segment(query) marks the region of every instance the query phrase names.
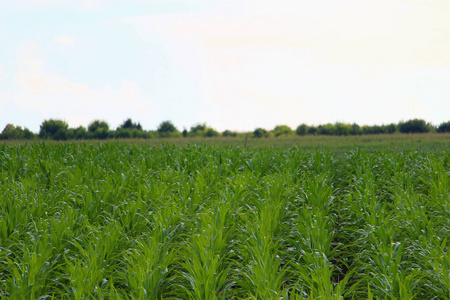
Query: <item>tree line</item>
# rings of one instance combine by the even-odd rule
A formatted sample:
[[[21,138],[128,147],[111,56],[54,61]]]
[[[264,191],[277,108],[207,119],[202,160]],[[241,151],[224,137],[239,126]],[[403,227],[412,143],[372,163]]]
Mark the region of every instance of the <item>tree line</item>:
[[[26,128],[11,124],[7,124],[0,135],[0,139],[4,140],[17,139],[33,140],[33,139],[56,140],[104,139],[115,139],[138,138],[146,139],[176,137],[216,137],[220,136],[229,137],[244,136],[248,137],[261,138],[277,137],[296,134],[300,136],[311,135],[333,135],[337,136],[358,135],[383,134],[406,133],[423,133],[436,132],[441,133],[450,132],[450,121],[444,122],[437,126],[432,125],[432,124],[421,119],[413,119],[385,125],[363,125],[343,123],[338,122],[315,126],[304,124],[299,125],[295,130],[286,125],[279,125],[271,130],[267,130],[263,128],[257,128],[252,132],[238,132],[227,130],[220,132],[206,125],[206,123],[200,123],[193,126],[189,130],[185,129],[180,132],[171,121],[165,121],[161,123],[156,130],[144,130],[140,123],[135,123],[129,118],[114,130],[110,126],[106,121],[100,120],[95,120],[89,124],[87,128],[80,126],[76,128],[69,128],[68,124],[63,120],[55,119],[44,120],[40,127],[39,133],[35,133]]]

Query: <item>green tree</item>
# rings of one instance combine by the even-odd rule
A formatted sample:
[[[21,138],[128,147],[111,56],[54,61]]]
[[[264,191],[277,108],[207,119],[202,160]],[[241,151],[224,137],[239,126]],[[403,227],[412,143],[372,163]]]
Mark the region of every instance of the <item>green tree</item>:
[[[445,122],[441,123],[437,129],[437,132],[441,133],[450,132],[450,121]]]
[[[334,124],[328,123],[324,125],[319,125],[317,129],[317,133],[320,135],[335,135],[336,133],[336,127]]]
[[[351,134],[354,135],[360,135],[361,133],[361,129],[359,125],[355,123],[354,122],[351,126]]]
[[[300,136],[304,136],[305,135],[308,133],[308,125],[304,124],[299,125],[296,129],[296,134]]]
[[[65,121],[61,120],[53,119],[49,119],[51,120],[44,120],[40,127],[39,137],[44,139],[65,140],[67,139],[68,135],[68,125]]]
[[[268,134],[267,130],[266,130],[262,128],[256,128],[253,133],[253,136],[256,138],[260,138],[269,136],[268,135]]]
[[[163,121],[158,127],[157,131],[161,137],[168,137],[172,135],[174,133],[178,132],[178,131],[174,124],[170,121]]]
[[[233,137],[237,136],[237,133],[229,130],[225,130],[222,134],[222,136],[227,137]]]
[[[128,118],[128,119],[124,121],[124,123],[120,125],[117,129],[117,130],[122,129],[128,129],[130,130],[134,129],[139,130],[143,130],[141,124],[139,123],[135,123],[130,119],[132,118]]]
[[[347,135],[351,134],[352,128],[353,127],[349,124],[337,122],[335,125],[336,130],[335,133],[337,135],[343,135],[347,136]]]
[[[15,126],[12,124],[7,124],[4,129],[0,135],[0,139],[32,139],[35,137],[34,133],[33,133],[28,129],[27,128],[23,129],[19,126]]]
[[[205,130],[206,132],[207,127],[206,123],[199,123],[191,127],[189,132],[189,136],[204,136]]]
[[[420,119],[413,119],[405,122],[400,122],[398,125],[398,130],[402,133],[424,133],[432,131],[434,129],[432,125],[424,120]]]
[[[207,137],[216,137],[220,135],[219,132],[212,128],[208,127],[205,131],[204,136]]]
[[[109,137],[110,136],[109,125],[106,121],[99,120],[95,120],[89,124],[88,127],[88,137],[96,139],[105,139]]]
[[[277,125],[272,131],[276,138],[277,137],[284,135],[289,135],[293,134],[293,131],[289,126],[285,125]]]
[[[87,134],[86,128],[82,126],[80,126],[76,128],[70,128],[69,131],[69,138],[72,139],[77,139],[77,140],[81,139],[85,139]]]

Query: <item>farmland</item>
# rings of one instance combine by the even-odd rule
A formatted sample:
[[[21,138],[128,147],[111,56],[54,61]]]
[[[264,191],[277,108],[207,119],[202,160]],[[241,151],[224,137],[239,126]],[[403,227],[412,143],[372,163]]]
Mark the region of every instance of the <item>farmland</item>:
[[[304,149],[300,147],[257,147],[197,145],[150,145],[106,142],[95,145],[83,143],[66,143],[0,144],[0,298],[27,299],[164,299],[450,299],[450,253],[448,248],[450,231],[450,151],[443,143],[423,149],[382,150],[378,149],[342,148],[339,154],[322,149]]]

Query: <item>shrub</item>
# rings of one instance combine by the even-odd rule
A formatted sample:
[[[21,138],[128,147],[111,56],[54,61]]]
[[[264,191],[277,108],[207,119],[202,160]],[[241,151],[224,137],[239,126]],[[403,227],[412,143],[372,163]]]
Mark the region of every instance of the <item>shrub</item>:
[[[437,132],[442,133],[446,132],[450,132],[450,121],[445,122],[441,123],[437,129]]]
[[[262,128],[258,128],[254,130],[253,135],[255,138],[259,138],[266,137],[268,136],[268,132],[264,129]]]
[[[237,133],[229,130],[225,130],[222,134],[222,136],[227,137],[236,137],[237,135]]]
[[[61,120],[51,119],[50,120],[46,120],[41,124],[40,128],[39,137],[45,139],[52,139],[59,140],[63,139],[63,140],[67,139],[68,133],[68,125],[65,121]]]
[[[289,135],[293,134],[293,131],[289,126],[285,125],[278,125],[272,131],[276,138],[282,135]]]
[[[303,136],[307,134],[308,133],[308,129],[309,129],[308,125],[304,124],[299,125],[296,129],[296,134],[300,136]]]
[[[171,136],[171,134],[176,132],[178,131],[174,124],[170,121],[163,121],[158,127],[157,131],[161,137],[167,137]]]
[[[324,125],[319,125],[317,131],[318,134],[321,135],[335,135],[336,133],[336,127],[334,124],[328,123]]]
[[[141,124],[139,123],[135,124],[137,123],[132,122],[131,118],[130,118],[126,120],[125,120],[123,124],[118,127],[117,130],[122,129],[128,129],[130,130],[135,129],[141,131],[143,130]]]
[[[405,122],[401,122],[398,124],[398,128],[401,133],[424,133],[432,131],[433,128],[431,124],[426,122],[425,120],[419,119],[413,119]]]

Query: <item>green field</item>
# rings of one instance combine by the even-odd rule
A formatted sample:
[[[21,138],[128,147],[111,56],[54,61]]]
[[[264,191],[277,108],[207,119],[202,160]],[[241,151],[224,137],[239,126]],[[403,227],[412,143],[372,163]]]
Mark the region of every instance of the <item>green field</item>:
[[[450,155],[448,135],[406,135],[406,140],[392,142],[380,136],[329,139],[321,146],[319,137],[296,138],[294,148],[290,138],[275,139],[280,147],[258,147],[265,139],[249,139],[247,147],[240,146],[183,145],[149,145],[147,140],[136,144],[105,142],[94,145],[67,143],[0,144],[0,298],[21,299],[349,299],[450,299]]]

